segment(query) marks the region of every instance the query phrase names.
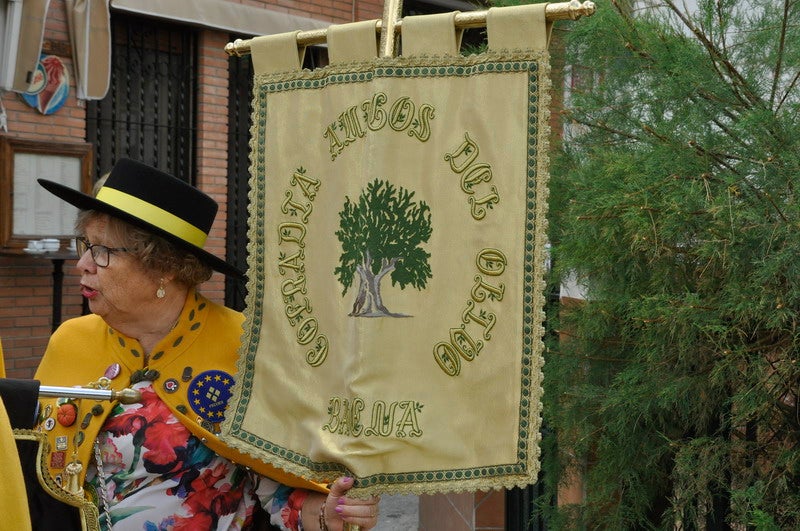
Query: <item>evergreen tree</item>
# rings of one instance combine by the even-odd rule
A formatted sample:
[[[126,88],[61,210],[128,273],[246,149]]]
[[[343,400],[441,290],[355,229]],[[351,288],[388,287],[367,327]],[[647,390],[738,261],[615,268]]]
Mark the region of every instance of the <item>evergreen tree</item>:
[[[582,73],[565,106],[566,135],[561,155],[553,155],[551,225],[556,282],[573,273],[585,287],[589,299],[576,307],[562,308],[556,325],[562,339],[551,345],[545,368],[545,419],[557,435],[558,459],[545,465],[565,478],[572,472],[584,477],[585,502],[550,513],[552,527],[604,529],[800,529],[800,244],[800,199],[794,189],[800,184],[800,5],[797,0],[698,0],[696,9],[687,9],[683,0],[628,3],[599,0],[597,14],[568,26],[566,63]],[[558,485],[548,484],[550,496]]]

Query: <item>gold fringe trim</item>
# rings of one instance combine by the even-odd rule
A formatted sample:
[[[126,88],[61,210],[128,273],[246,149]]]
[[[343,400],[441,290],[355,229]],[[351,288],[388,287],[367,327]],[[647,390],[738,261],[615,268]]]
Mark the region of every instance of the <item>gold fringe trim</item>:
[[[83,531],[101,531],[99,520],[99,513],[97,507],[90,501],[82,497],[70,493],[59,486],[50,475],[47,464],[47,456],[49,452],[49,444],[45,434],[32,430],[14,429],[13,433],[16,440],[32,441],[38,444],[36,468],[36,474],[40,484],[47,494],[55,499],[78,509]]]

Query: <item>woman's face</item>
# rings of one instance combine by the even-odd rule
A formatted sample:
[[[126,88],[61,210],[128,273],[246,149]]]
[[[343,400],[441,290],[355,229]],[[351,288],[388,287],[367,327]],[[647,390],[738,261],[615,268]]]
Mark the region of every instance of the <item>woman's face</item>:
[[[109,257],[108,267],[99,267],[92,258],[91,252],[87,250],[79,259],[76,265],[81,275],[81,293],[88,301],[90,310],[101,317],[114,328],[146,317],[155,300],[159,282],[157,273],[148,272],[140,261],[131,253],[119,251],[112,252]],[[110,248],[124,247],[123,242],[115,240],[108,231],[108,216],[95,216],[85,224],[85,237],[90,245],[99,244]]]

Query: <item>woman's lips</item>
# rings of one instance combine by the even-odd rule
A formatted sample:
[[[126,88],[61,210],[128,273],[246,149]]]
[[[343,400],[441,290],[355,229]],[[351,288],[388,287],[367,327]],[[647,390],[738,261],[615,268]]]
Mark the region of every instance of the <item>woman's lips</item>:
[[[90,300],[97,296],[98,292],[98,291],[85,285],[81,285],[81,292],[82,296]]]

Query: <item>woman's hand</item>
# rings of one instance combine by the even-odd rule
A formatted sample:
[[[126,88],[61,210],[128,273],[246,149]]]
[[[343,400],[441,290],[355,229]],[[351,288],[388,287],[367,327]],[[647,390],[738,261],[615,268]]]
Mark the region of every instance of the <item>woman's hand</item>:
[[[376,527],[378,520],[380,497],[374,496],[363,499],[346,497],[346,493],[353,487],[353,479],[349,477],[340,477],[332,484],[330,492],[324,502],[322,509],[324,516],[324,522],[319,522],[327,527],[328,531],[342,531],[345,523],[359,526],[364,531]],[[321,531],[326,531],[325,528],[321,526]]]

